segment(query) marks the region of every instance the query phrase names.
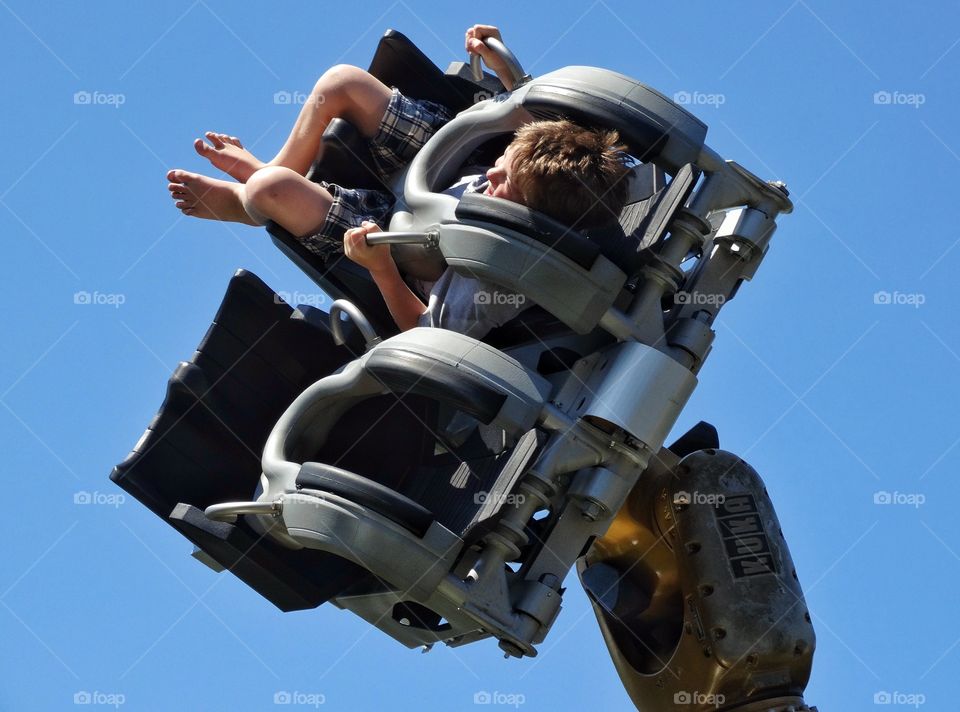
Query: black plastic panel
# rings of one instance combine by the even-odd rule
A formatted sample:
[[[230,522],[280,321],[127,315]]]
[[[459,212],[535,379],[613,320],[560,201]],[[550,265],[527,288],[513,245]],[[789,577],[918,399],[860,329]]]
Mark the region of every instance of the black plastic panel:
[[[456,113],[472,105],[479,86],[446,75],[408,38],[400,32],[391,29],[386,31],[367,70],[385,84],[396,87],[407,96],[431,101],[442,104]]]
[[[685,205],[701,173],[693,164],[687,164],[680,169],[660,198],[645,228],[644,234],[640,239],[637,247],[638,251],[659,244],[668,232],[670,223],[678,210]]]
[[[261,475],[260,456],[266,439],[283,410],[310,384],[331,372],[353,357],[347,349],[334,345],[323,323],[293,317],[293,311],[253,274],[241,269],[231,280],[215,319],[190,362],[181,363],[169,381],[165,401],[136,447],[111,473],[112,480],[283,610],[317,606],[364,573],[333,555],[316,552],[291,552],[258,537],[245,528],[208,522],[201,512],[206,506],[227,501],[251,500]]]
[[[256,534],[244,526],[209,520],[199,508],[180,503],[171,513],[169,519],[170,524],[219,563],[285,612],[315,608],[345,588],[368,576],[366,571],[352,562],[321,552],[307,549],[293,551],[266,543]]]
[[[713,425],[705,421],[700,421],[667,448],[681,458],[697,451],[707,449],[719,449],[720,445],[718,431]]]

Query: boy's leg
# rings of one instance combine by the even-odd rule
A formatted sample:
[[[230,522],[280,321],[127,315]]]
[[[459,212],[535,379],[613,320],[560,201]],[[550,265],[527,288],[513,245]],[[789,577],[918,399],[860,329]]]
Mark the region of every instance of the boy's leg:
[[[261,220],[263,225],[267,220],[272,220],[297,237],[312,235],[323,227],[333,200],[331,193],[320,185],[285,167],[267,166],[254,174],[243,188],[243,204],[247,213]]]
[[[283,166],[304,175],[317,158],[322,146],[322,134],[331,120],[335,118],[343,118],[355,126],[365,138],[371,138],[376,134],[391,97],[391,89],[364,70],[348,65],[337,65],[325,72],[316,83],[301,111],[285,144],[268,165]]]
[[[261,226],[269,220],[273,220],[297,236],[313,234],[323,225],[333,199],[329,191],[286,168],[271,167],[258,172],[245,184],[230,182],[180,170],[168,172],[169,189],[178,209],[188,216]]]
[[[238,138],[207,132],[208,145],[198,138],[195,143],[196,150],[216,167],[241,182],[246,182],[253,173],[266,166],[286,167],[304,176],[322,149],[322,133],[333,118],[344,118],[354,125],[364,137],[370,138],[376,134],[391,97],[391,89],[365,71],[349,65],[337,65],[328,70],[319,79],[302,107],[288,139],[275,157],[267,163],[262,162],[242,146]]]
[[[389,193],[373,190],[346,189],[334,184],[317,184],[287,168],[270,166],[255,173],[244,187],[244,205],[247,212],[264,220],[273,220],[294,235],[303,246],[326,261],[344,253],[343,236],[345,230],[360,226],[365,220],[381,224],[385,221],[393,205],[393,198]]]
[[[264,223],[251,216],[244,208],[243,202],[244,184],[221,180],[182,170],[176,169],[167,172],[168,188],[176,207],[187,216],[229,222],[236,222],[254,226]]]

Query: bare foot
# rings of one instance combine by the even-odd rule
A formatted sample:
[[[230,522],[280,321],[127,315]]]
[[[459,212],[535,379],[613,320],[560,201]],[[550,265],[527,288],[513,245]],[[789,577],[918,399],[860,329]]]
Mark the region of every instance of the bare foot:
[[[244,148],[238,138],[211,132],[205,134],[210,146],[201,139],[196,139],[194,147],[198,154],[209,160],[213,166],[226,173],[239,182],[245,183],[253,172],[264,166],[263,162],[258,159],[249,151]]]
[[[169,183],[168,188],[177,208],[187,215],[200,218],[254,225],[260,225],[248,215],[242,204],[243,185],[216,179],[178,169],[169,171],[167,175]]]

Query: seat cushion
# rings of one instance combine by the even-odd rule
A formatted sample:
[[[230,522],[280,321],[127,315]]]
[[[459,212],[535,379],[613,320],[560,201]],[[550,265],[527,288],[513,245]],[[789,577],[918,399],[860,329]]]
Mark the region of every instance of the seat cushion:
[[[339,468],[321,463],[309,462],[303,464],[296,480],[297,488],[316,490],[337,495],[361,505],[408,529],[419,537],[423,536],[435,518],[432,513],[412,500],[399,493],[372,480]]]

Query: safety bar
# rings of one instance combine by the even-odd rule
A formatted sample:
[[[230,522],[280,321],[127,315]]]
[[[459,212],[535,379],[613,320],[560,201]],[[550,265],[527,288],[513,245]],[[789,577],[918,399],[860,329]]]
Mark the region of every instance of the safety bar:
[[[525,73],[515,55],[499,40],[494,37],[488,37],[483,42],[506,63],[509,72],[515,89],[532,79],[531,75]],[[481,65],[481,56],[471,53],[470,60],[470,67],[474,81],[478,82],[482,81],[484,75]]]
[[[265,515],[278,516],[281,512],[281,502],[228,502],[209,506],[204,511],[205,516],[211,520],[231,522],[235,521],[237,516],[243,514]]]
[[[371,246],[381,245],[385,244],[390,245],[403,245],[408,244],[421,245],[432,248],[437,246],[439,241],[439,231],[426,231],[424,232],[377,232],[366,235],[366,243]]]
[[[346,340],[343,334],[343,323],[340,318],[341,313],[346,313],[356,325],[365,339],[365,350],[368,350],[383,340],[375,331],[360,309],[347,299],[338,299],[333,302],[329,311],[332,336],[335,342],[339,347],[345,344]]]

